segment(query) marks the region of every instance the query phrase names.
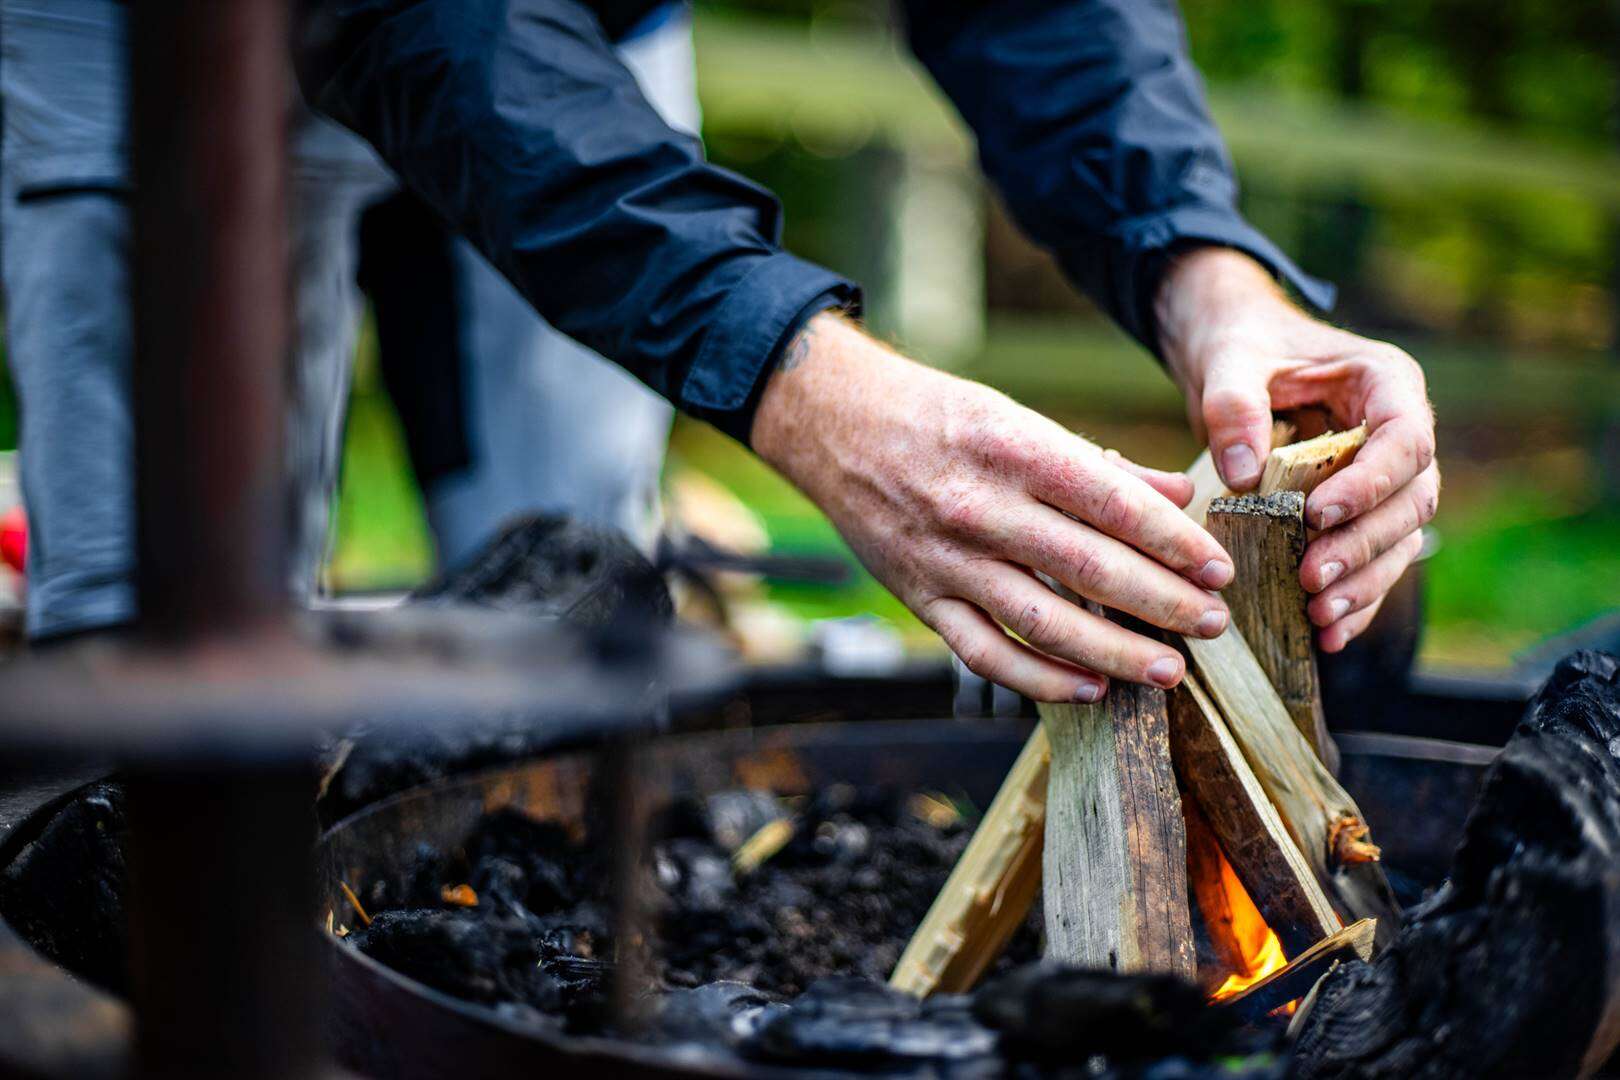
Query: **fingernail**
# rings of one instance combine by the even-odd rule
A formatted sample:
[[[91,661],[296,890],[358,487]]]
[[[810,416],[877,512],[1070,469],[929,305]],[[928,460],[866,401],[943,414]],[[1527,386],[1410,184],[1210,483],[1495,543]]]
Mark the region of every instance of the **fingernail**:
[[[1256,455],[1248,445],[1240,443],[1229,447],[1222,453],[1222,461],[1224,477],[1230,483],[1245,483],[1250,480],[1257,478],[1259,470]]]
[[[1350,600],[1342,597],[1332,600],[1329,604],[1330,621],[1336,621],[1344,616],[1349,610],[1351,605]]]
[[[1090,704],[1098,701],[1103,697],[1104,689],[1102,683],[1092,682],[1082,682],[1077,687],[1074,693],[1075,702]]]
[[[1181,672],[1181,664],[1178,658],[1167,656],[1154,661],[1147,669],[1146,675],[1149,680],[1163,687],[1168,688],[1174,685],[1179,679]]]
[[[1342,575],[1345,568],[1343,563],[1338,561],[1331,561],[1323,565],[1320,572],[1320,584],[1319,589],[1324,589],[1330,585]]]
[[[1229,563],[1216,559],[1212,559],[1204,565],[1200,573],[1200,579],[1203,585],[1209,588],[1218,589],[1223,587],[1231,581],[1234,575],[1234,567]]]
[[[1218,637],[1226,627],[1228,619],[1228,615],[1226,611],[1218,609],[1210,609],[1203,614],[1198,621],[1196,628],[1199,635],[1206,638]]]
[[[1321,529],[1331,528],[1345,519],[1345,508],[1338,504],[1331,504],[1322,510],[1320,515]]]

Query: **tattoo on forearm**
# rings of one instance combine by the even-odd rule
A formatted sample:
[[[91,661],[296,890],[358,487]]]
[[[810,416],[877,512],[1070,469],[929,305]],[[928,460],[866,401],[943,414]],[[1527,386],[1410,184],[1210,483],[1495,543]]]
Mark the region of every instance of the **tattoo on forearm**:
[[[784,351],[777,369],[781,372],[789,372],[801,364],[808,356],[812,339],[815,333],[813,320],[806,324],[794,337]]]

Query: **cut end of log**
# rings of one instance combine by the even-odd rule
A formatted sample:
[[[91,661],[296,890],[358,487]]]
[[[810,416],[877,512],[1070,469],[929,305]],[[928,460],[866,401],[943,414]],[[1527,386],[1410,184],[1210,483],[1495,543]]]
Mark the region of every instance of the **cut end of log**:
[[[1381,848],[1369,840],[1370,828],[1357,817],[1346,815],[1335,820],[1330,828],[1329,843],[1332,859],[1336,865],[1349,865],[1381,861]]]
[[[1230,513],[1286,520],[1303,518],[1305,495],[1302,491],[1288,490],[1264,494],[1251,494],[1224,496],[1210,502],[1209,513]]]

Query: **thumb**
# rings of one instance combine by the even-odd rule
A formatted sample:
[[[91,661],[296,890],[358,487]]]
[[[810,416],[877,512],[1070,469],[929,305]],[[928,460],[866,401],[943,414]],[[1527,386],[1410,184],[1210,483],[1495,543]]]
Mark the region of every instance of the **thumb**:
[[[1203,421],[1208,433],[1212,457],[1223,480],[1229,488],[1240,491],[1252,488],[1260,480],[1263,463],[1271,450],[1272,413],[1265,368],[1234,357],[1213,364],[1204,385],[1201,404]]]

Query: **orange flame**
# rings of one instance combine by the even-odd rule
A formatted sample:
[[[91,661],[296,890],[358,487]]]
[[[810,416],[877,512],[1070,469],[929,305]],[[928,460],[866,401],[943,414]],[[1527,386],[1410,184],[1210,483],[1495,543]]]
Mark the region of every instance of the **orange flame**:
[[[1213,992],[1212,1001],[1232,997],[1287,964],[1280,940],[1267,924],[1223,853],[1219,859],[1222,888],[1226,895],[1231,916],[1230,928],[1238,953],[1244,961],[1244,970],[1234,972]],[[1290,1003],[1285,1010],[1292,1014],[1296,1003]]]

